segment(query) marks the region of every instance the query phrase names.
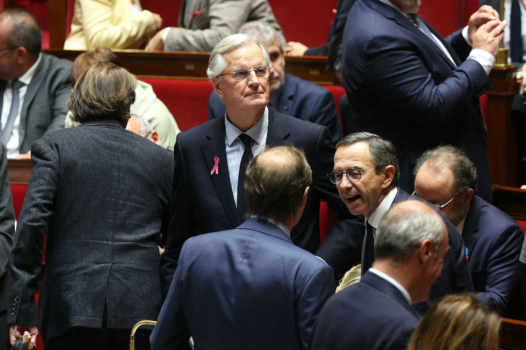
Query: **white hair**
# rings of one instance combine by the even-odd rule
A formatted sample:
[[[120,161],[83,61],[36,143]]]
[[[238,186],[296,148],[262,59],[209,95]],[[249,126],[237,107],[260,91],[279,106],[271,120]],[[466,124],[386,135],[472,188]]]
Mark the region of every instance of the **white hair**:
[[[246,23],[239,29],[239,33],[250,35],[262,43],[265,44],[273,43],[276,39],[278,41],[278,45],[284,52],[286,48],[286,41],[282,33],[277,31],[274,27],[265,22],[259,21],[252,21]]]
[[[206,72],[209,79],[216,77],[223,73],[227,65],[223,57],[224,54],[227,53],[235,48],[251,42],[255,43],[259,46],[263,53],[266,65],[270,67],[270,59],[268,53],[263,45],[256,39],[251,36],[244,34],[233,34],[220,41],[214,48],[210,55],[208,68]]]
[[[144,119],[143,117],[133,114],[131,114],[131,117],[135,117],[137,120],[139,122],[141,131],[145,137],[151,140],[151,134],[153,130],[153,129],[149,122]]]
[[[407,261],[424,240],[428,239],[432,242],[435,249],[435,259],[438,255],[438,251],[443,238],[443,229],[441,217],[436,213],[423,212],[417,208],[411,209],[407,208],[403,210],[392,210],[382,219],[376,232],[375,245],[375,257],[378,259],[389,259],[396,263]]]

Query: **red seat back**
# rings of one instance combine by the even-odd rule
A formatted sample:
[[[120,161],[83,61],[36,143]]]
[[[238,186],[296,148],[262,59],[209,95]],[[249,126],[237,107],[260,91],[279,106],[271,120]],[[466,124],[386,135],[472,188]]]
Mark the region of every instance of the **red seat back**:
[[[12,184],[11,187],[10,185],[13,199],[13,205],[16,219],[18,220],[23,204],[25,196],[27,189],[27,185],[18,185]]]

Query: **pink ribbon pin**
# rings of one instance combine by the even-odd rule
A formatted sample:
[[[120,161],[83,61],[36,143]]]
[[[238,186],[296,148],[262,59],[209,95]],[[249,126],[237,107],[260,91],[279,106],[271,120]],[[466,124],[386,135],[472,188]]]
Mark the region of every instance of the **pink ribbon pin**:
[[[219,159],[218,157],[214,157],[214,160],[215,164],[211,172],[211,175],[215,174],[213,173],[215,172],[218,176],[218,171]]]

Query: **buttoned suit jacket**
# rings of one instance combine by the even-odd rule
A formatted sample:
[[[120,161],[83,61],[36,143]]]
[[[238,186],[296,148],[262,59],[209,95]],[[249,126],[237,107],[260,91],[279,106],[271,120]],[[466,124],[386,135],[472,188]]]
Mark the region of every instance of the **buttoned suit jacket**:
[[[232,34],[238,33],[240,27],[247,22],[256,21],[266,22],[282,35],[282,31],[274,16],[271,7],[266,0],[239,0],[235,1],[227,0],[191,0],[191,10],[185,12],[186,1],[182,1],[179,16],[178,27],[171,27],[164,42],[164,49],[167,51],[190,51],[211,52],[216,45],[223,39]]]
[[[34,295],[41,266],[45,237],[47,232],[46,261],[45,274],[40,288],[38,322],[39,330],[45,345],[47,340],[60,335],[75,326],[100,328],[103,320],[103,309],[107,308],[107,328],[131,329],[136,322],[146,319],[155,320],[162,304],[161,283],[158,271],[160,259],[156,239],[159,233],[164,233],[170,206],[173,154],[150,141],[126,130],[115,120],[86,121],[81,127],[59,130],[48,134],[33,144],[32,157],[34,164],[32,175],[18,223],[10,265],[9,304],[8,324],[37,325]]]
[[[152,350],[172,348],[185,344],[191,334],[198,349],[307,349],[317,316],[326,300],[334,294],[335,286],[333,273],[330,267],[312,254],[294,246],[290,238],[276,225],[250,218],[236,229],[194,237],[187,240],[182,249],[178,267],[151,338]]]
[[[386,280],[372,273],[366,273],[359,282],[346,288],[333,296],[327,301],[318,317],[310,349],[315,350],[322,350],[329,349],[333,350],[356,349],[379,350],[405,350],[412,332],[418,323],[418,319],[408,302],[397,288]]]
[[[7,301],[9,268],[8,263],[13,242],[15,231],[14,227],[15,217],[13,206],[12,197],[7,171],[7,164],[6,151],[4,146],[0,141],[0,185],[1,189],[0,194],[0,315],[7,312]],[[7,332],[6,317],[4,314],[0,319],[0,347],[6,344],[4,342],[4,334],[7,339]]]
[[[486,132],[478,98],[491,88],[489,78],[480,64],[472,59],[466,60],[472,48],[467,44],[460,30],[444,40],[432,27],[427,27],[446,48],[456,64],[456,68],[441,49],[400,12],[379,0],[357,0],[349,13],[347,24],[344,32],[342,64],[344,85],[348,96],[350,109],[359,130],[372,132],[392,142],[398,151],[401,173],[399,186],[411,194],[414,188],[413,169],[417,159],[425,150],[443,144],[450,144],[464,150],[476,166],[479,179],[479,196],[491,202],[492,194],[486,146]]]
[[[233,229],[241,224],[238,218],[230,180],[225,147],[225,118],[218,118],[178,134],[174,152],[175,162],[173,186],[174,194],[172,202],[171,219],[167,236],[166,249],[161,258],[161,272],[164,283],[162,291],[166,294],[176,268],[182,245],[188,238],[206,233]],[[320,200],[325,200],[336,210],[341,220],[335,226],[329,234],[336,237],[353,235],[356,230],[358,233],[352,254],[357,252],[363,238],[363,225],[352,216],[337,193],[336,186],[329,182],[327,175],[333,168],[334,151],[328,129],[324,127],[281,114],[269,109],[269,122],[266,145],[271,146],[280,146],[290,143],[303,149],[307,160],[312,169],[312,182],[303,216],[291,232],[291,238],[295,245],[314,253],[320,244],[319,229],[319,212]],[[211,174],[215,157],[219,157],[218,173]],[[323,255],[318,255],[324,259],[328,259],[332,251],[328,251]]]
[[[65,120],[68,110],[66,105],[71,89],[71,72],[72,62],[42,53],[42,58],[34,73],[30,83],[27,88],[23,101],[20,118],[19,133],[19,146],[20,153],[26,153],[30,151],[32,143],[37,140],[45,134],[52,131],[64,128]],[[0,95],[2,97],[7,83],[6,81],[0,80]],[[3,98],[0,99],[0,112],[3,107]]]
[[[326,89],[315,84],[289,74],[285,74],[285,79],[277,106],[270,106],[277,112],[292,116],[296,118],[318,124],[327,127],[330,131],[333,143],[335,144],[341,139],[341,131],[339,119],[332,94]],[[214,90],[210,95],[208,107],[208,114],[209,120],[225,116],[226,108],[225,106]]]
[[[462,236],[465,245],[474,288],[478,300],[495,310],[505,317],[517,318],[521,316],[521,286],[523,265],[519,260],[520,254],[524,239],[524,233],[515,220],[497,208],[478,197],[474,195],[464,226]]]

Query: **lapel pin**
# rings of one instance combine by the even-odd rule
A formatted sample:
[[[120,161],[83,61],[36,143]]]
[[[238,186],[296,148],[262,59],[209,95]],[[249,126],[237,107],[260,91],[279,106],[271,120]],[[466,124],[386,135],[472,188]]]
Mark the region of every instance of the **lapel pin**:
[[[211,172],[211,176],[212,174],[213,176],[214,172],[218,175],[218,171],[219,159],[218,157],[214,157],[214,161],[215,163],[213,168]]]

